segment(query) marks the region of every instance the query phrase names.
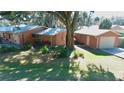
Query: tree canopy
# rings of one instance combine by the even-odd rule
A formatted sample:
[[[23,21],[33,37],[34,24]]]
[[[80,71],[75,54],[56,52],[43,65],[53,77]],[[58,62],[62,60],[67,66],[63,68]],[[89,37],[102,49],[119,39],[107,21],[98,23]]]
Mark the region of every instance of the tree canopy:
[[[111,19],[113,24],[116,25],[124,25],[124,17],[112,17]]]
[[[32,12],[30,11],[31,12],[25,11],[2,11],[1,13],[0,11],[0,15],[4,18],[10,21],[12,23],[10,24],[15,24],[26,23],[30,23],[30,21],[32,18]]]
[[[26,23],[31,24],[44,25],[49,27],[53,27],[60,26],[60,24],[65,28],[67,32],[66,39],[66,47],[72,49],[74,48],[74,45],[73,34],[76,29],[76,25],[79,13],[79,11],[43,11],[45,12],[41,11],[28,11],[30,12],[26,11],[4,11],[6,12],[2,11],[4,12],[0,12],[0,15],[4,18],[10,20],[12,23],[18,25],[16,24]],[[61,23],[59,24],[57,23]]]
[[[108,19],[106,18],[100,23],[99,28],[100,29],[110,29],[112,25],[112,22]]]
[[[88,26],[92,25],[92,16],[94,13],[94,11],[86,12],[85,10],[84,12],[82,11],[79,12],[78,23],[79,23],[78,26]]]

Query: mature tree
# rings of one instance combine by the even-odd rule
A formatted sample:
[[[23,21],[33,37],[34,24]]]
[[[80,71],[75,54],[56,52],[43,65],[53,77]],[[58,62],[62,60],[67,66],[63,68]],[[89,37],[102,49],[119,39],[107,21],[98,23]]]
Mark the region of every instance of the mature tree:
[[[97,21],[95,22],[100,21],[100,18],[99,17],[95,17],[94,21]]]
[[[66,47],[70,49],[74,49],[74,44],[73,35],[75,30],[78,17],[79,13],[78,11],[56,11],[52,12],[48,12],[54,15],[64,24],[67,31],[66,40]]]
[[[4,18],[12,22],[10,23],[12,24],[16,24],[25,23],[29,23],[31,19],[32,12],[31,11],[27,12],[29,11],[2,11],[1,13],[0,11],[0,15]]]
[[[92,23],[92,16],[94,13],[94,11],[90,11],[89,15],[88,16],[87,22],[87,26],[90,26]]]
[[[84,26],[88,26],[92,25],[92,16],[94,12],[94,11],[87,12],[83,11],[85,12],[80,12],[79,15],[78,20],[79,26],[78,24],[79,27]]]
[[[111,20],[114,25],[124,25],[124,17],[112,17]]]
[[[18,24],[26,22],[31,23],[29,22],[39,23],[37,24],[42,25],[44,24],[49,27],[50,27],[50,24],[52,28],[53,26],[53,24],[57,24],[58,22],[62,23],[65,27],[67,31],[66,40],[66,47],[72,49],[74,49],[74,44],[73,35],[76,28],[76,25],[78,17],[79,12],[77,11],[58,11],[42,12],[38,12],[34,11],[36,12],[30,11],[32,12],[22,11],[14,11],[8,12],[10,11],[6,11],[4,12],[0,12],[0,15],[5,18],[12,21],[13,22],[15,22],[15,24]],[[34,20],[35,18],[35,22],[31,20]],[[55,19],[56,17],[57,19],[57,20]],[[37,17],[37,21],[36,19]],[[43,24],[42,22],[43,20]],[[53,20],[54,19],[56,20]]]
[[[36,25],[40,25],[44,26],[42,25],[49,27],[63,27],[63,23],[62,25],[61,22],[59,22],[58,18],[55,16],[47,12],[43,11],[35,11],[34,15],[33,13],[32,21],[31,22]]]
[[[78,21],[78,25],[79,27],[84,26],[86,26],[88,15],[88,13],[86,12],[79,12]]]
[[[108,19],[107,18],[105,19],[100,23],[99,28],[100,29],[110,29],[112,25],[112,22]]]
[[[26,24],[26,23],[30,24],[39,25],[50,27],[63,27],[63,23],[62,25],[61,22],[59,22],[58,18],[55,16],[45,11],[2,11],[1,13],[0,11],[0,15],[4,18],[8,20],[10,20],[11,24],[16,24],[16,25],[24,23]]]
[[[7,20],[3,18],[0,18],[0,26],[10,25],[10,21]]]
[[[95,17],[93,20],[93,25],[99,25],[101,18],[99,17]]]

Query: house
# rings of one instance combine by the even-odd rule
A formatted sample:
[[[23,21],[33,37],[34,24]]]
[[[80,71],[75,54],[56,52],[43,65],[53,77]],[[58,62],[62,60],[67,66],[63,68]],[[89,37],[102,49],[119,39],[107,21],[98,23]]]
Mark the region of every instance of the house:
[[[99,25],[92,25],[90,26],[82,26],[78,27],[78,30],[83,29],[99,29]]]
[[[92,48],[113,48],[118,46],[118,34],[109,30],[105,30],[97,29],[93,30],[95,29],[84,29],[76,31],[75,32],[75,37],[78,42],[88,46]]]
[[[124,33],[124,26],[114,25],[112,25],[111,30],[117,32],[119,34]]]
[[[32,36],[32,33],[35,32],[36,32],[40,31],[47,28],[39,26],[27,25],[20,25],[18,26],[1,26],[0,29],[0,37],[3,39],[16,44],[22,45],[28,43],[32,43],[34,42],[33,38],[34,39]]]
[[[66,43],[66,30],[65,29],[57,28],[49,28],[47,29],[46,29],[40,32],[37,32],[33,33],[35,36],[35,41],[45,42],[50,44],[51,45],[65,45]]]

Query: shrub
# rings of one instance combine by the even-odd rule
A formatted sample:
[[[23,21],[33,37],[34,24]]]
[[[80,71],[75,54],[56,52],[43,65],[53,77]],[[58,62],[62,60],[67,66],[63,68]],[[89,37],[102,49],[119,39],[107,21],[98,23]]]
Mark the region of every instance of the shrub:
[[[101,67],[97,67],[97,66],[93,64],[89,64],[88,67],[87,65],[88,71],[83,71],[81,72],[81,76],[82,80],[96,81],[106,81],[104,80],[108,81],[113,80],[111,81],[115,80],[116,80],[116,79],[113,73],[108,71],[106,71],[100,66]]]
[[[24,50],[28,50],[31,49],[32,45],[28,44],[24,44],[26,45],[23,45],[22,49]]]
[[[112,25],[112,22],[108,19],[107,18],[105,19],[100,23],[99,28],[100,29],[110,29]]]
[[[45,54],[49,53],[49,49],[47,45],[44,46],[40,48],[40,52],[43,54]]]
[[[59,58],[63,58],[68,56],[69,54],[69,50],[67,49],[63,46],[57,46],[56,48],[55,46],[54,52],[54,56]]]
[[[7,51],[6,47],[4,46],[0,46],[0,53],[3,53]]]
[[[0,49],[0,53],[13,52],[17,51],[17,48],[13,46],[8,46],[10,47],[5,46],[1,46]]]
[[[17,51],[17,48],[13,46],[12,47],[8,47],[8,51],[12,52]]]
[[[84,57],[83,53],[80,52],[76,50],[74,50],[71,55],[71,58],[76,59],[79,57],[85,58]]]

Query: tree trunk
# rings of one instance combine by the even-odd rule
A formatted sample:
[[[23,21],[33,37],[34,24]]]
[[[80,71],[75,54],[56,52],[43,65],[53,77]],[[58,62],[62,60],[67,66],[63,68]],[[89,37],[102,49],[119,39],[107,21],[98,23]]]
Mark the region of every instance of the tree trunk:
[[[73,50],[74,48],[74,41],[73,36],[74,32],[72,28],[74,27],[67,25],[69,26],[66,26],[67,33],[66,36],[66,48]]]

